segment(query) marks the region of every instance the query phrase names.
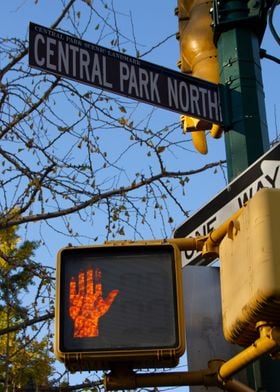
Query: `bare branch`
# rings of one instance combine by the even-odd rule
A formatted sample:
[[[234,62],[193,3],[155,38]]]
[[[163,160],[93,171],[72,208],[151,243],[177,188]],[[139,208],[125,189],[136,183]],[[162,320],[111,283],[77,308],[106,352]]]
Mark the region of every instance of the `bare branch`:
[[[145,186],[164,178],[178,178],[184,176],[189,176],[200,173],[204,171],[220,165],[225,162],[218,161],[213,163],[207,164],[200,168],[188,171],[169,172],[167,171],[161,172],[157,174],[147,178],[145,178],[137,182],[133,182],[131,185],[112,190],[96,195],[95,195],[86,201],[68,208],[46,213],[34,215],[26,216],[21,216],[17,218],[1,223],[0,224],[0,229],[1,229],[15,225],[20,225],[29,222],[34,222],[42,220],[47,220],[67,215],[72,214],[88,207],[89,206],[97,203],[104,199],[108,199],[116,196],[123,195],[140,188]]]
[[[8,64],[1,70],[0,75],[0,81],[2,80],[3,76],[19,62],[28,54],[28,48],[26,48],[21,52]],[[69,2],[63,10],[61,14],[57,19],[51,26],[52,29],[55,29],[64,17],[71,7],[74,4],[75,0],[70,0]]]
[[[56,78],[55,80],[37,102],[30,106],[30,108],[26,111],[17,115],[11,123],[9,123],[7,127],[3,129],[0,135],[0,139],[2,138],[12,129],[21,121],[31,114],[33,111],[37,110],[40,105],[47,100],[52,91],[54,90],[58,83],[60,79],[61,78]]]

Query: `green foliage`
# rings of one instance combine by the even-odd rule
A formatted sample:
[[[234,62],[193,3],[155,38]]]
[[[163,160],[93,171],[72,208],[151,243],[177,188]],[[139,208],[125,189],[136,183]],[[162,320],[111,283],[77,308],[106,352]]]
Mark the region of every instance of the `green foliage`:
[[[20,301],[19,297],[22,290],[27,291],[29,286],[33,283],[32,280],[34,276],[32,268],[28,268],[27,264],[33,255],[35,250],[38,246],[36,242],[25,241],[20,244],[20,238],[16,231],[17,231],[17,227],[13,226],[6,229],[0,230],[0,250],[1,254],[0,261],[0,308],[7,305],[17,307],[19,311]]]
[[[50,357],[48,349],[48,342],[46,338],[39,342],[35,340],[31,341],[28,345],[28,349],[24,349],[18,350],[13,360],[13,365],[11,369],[11,378],[14,384],[18,387],[25,387],[31,379],[37,386],[49,386],[49,377],[52,373],[52,364],[54,361],[54,359]]]
[[[0,230],[0,250],[1,254],[0,261],[0,330],[11,328],[27,319],[27,310],[23,303],[22,294],[28,291],[29,287],[34,284],[34,264],[31,259],[38,244],[36,242],[22,241],[17,233],[17,228],[13,226],[4,230]],[[36,335],[28,334],[28,330],[10,331],[0,336],[0,391],[10,392],[16,388],[23,388],[32,380],[37,386],[47,386],[49,377],[52,373],[52,364],[55,360],[50,356],[48,339],[44,338],[40,341],[36,339]]]

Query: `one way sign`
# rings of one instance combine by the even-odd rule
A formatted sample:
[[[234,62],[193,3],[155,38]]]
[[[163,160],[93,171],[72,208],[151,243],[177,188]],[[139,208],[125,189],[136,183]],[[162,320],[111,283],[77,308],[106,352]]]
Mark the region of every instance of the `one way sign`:
[[[263,188],[280,188],[280,143],[279,143],[266,153],[234,180],[221,192],[217,195],[192,216],[176,229],[174,235],[175,238],[190,237],[209,234],[213,229],[215,229],[253,197],[256,192]],[[203,259],[202,255],[195,251],[185,251],[182,257],[182,262],[183,266],[187,265],[207,265],[210,260]]]

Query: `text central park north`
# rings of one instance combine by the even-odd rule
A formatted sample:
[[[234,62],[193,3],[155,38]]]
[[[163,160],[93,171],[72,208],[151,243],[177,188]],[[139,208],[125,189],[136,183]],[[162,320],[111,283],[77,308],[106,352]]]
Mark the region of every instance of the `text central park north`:
[[[165,69],[140,60],[63,34],[35,25],[30,48],[31,65],[43,70],[107,90],[158,106],[181,113],[187,114],[214,122],[221,122],[218,95],[217,89],[196,82],[200,79],[191,78],[186,80],[183,74],[172,72]],[[172,76],[179,74],[180,78]]]

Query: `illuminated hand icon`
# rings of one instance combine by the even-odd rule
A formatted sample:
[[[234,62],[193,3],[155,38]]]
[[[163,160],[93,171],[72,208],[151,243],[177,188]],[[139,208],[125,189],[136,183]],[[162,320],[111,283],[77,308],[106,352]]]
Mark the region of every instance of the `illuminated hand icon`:
[[[102,295],[101,270],[97,267],[94,272],[93,268],[89,268],[86,273],[80,272],[78,276],[78,289],[76,279],[72,276],[69,287],[69,298],[70,302],[69,313],[74,322],[74,337],[95,337],[99,335],[99,320],[103,315],[107,313],[120,290],[112,290],[105,300]]]

